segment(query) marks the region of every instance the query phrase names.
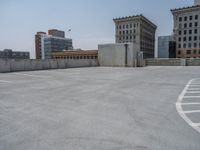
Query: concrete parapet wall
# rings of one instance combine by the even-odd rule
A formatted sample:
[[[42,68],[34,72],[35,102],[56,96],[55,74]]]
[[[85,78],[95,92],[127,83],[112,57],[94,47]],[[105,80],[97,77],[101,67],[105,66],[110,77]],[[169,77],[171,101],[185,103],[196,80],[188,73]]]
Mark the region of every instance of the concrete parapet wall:
[[[13,72],[18,71],[23,71],[24,69],[24,61],[16,60],[11,60],[10,63],[10,67],[11,71],[15,71]]]
[[[6,61],[2,59],[0,59],[0,72],[10,72],[11,70],[11,65],[9,61]]]
[[[197,59],[186,59],[186,65],[189,66],[200,66],[200,59],[196,58]]]
[[[90,67],[99,66],[98,61],[97,59],[60,59],[56,59],[38,60],[24,60],[6,59],[0,59],[0,73],[10,72],[21,71],[31,71],[38,70],[57,69],[73,68],[82,67]]]
[[[43,70],[43,61],[39,60],[31,60],[31,66],[32,70]]]
[[[175,59],[177,58],[171,59],[163,59],[165,58],[161,59],[155,59],[157,58],[153,59],[147,59],[145,60],[145,64],[148,66],[182,66],[181,59]]]
[[[200,59],[194,58],[189,59],[175,58],[171,58],[167,59],[163,58],[158,58],[160,59],[154,58],[155,59],[151,58],[153,59],[146,59],[145,61],[145,65],[148,66],[200,66]]]

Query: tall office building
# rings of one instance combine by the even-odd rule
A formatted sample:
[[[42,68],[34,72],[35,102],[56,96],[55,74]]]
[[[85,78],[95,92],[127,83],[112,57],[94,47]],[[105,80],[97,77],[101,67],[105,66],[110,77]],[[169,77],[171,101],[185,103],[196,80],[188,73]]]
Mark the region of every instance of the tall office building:
[[[155,39],[155,34],[157,27],[157,26],[145,17],[142,15],[135,15],[137,16],[133,16],[120,18],[113,19],[115,23],[116,29],[115,38],[116,36],[116,43],[126,43],[130,42],[135,44],[139,46],[141,52],[142,50],[145,59],[146,58],[152,58],[154,57]]]
[[[158,58],[176,58],[176,43],[173,36],[159,36],[158,39]]]
[[[36,59],[51,59],[51,54],[55,52],[61,52],[65,50],[73,49],[72,43],[72,39],[66,38],[65,39],[65,35],[64,31],[61,31],[54,29],[48,31],[48,34],[47,34],[44,32],[37,32],[37,34],[35,36],[35,41],[36,55]]]
[[[176,54],[178,58],[195,58],[200,57],[200,2],[199,0],[195,0],[194,5],[195,6],[180,8],[176,9],[172,9],[171,11],[173,15],[174,19],[174,34],[176,42]]]
[[[42,59],[52,59],[51,54],[57,52],[63,52],[65,50],[69,50],[73,49],[72,44],[72,39],[57,37],[49,35],[45,35],[47,36],[42,36],[41,39],[41,46],[42,44],[41,49]]]

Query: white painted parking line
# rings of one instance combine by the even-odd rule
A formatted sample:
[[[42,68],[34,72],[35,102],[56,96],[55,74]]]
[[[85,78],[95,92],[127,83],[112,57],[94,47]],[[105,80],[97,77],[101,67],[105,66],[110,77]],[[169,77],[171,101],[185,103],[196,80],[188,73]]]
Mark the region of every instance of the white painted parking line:
[[[192,94],[196,94],[200,93],[200,91],[188,91],[185,93]]]
[[[200,125],[200,123],[195,123],[191,124],[193,127],[199,127]]]
[[[20,75],[32,77],[41,78],[50,78],[50,76],[42,75],[35,75],[31,74],[19,73],[13,73],[11,74]]]
[[[188,114],[193,113],[200,113],[200,110],[193,110],[189,111],[183,111],[179,113],[182,113]]]
[[[200,98],[200,96],[185,96],[182,98],[187,99],[196,98]],[[185,93],[186,93],[186,92],[185,91]]]
[[[193,110],[183,111],[182,105],[194,105],[198,104],[199,106],[199,103],[182,103],[184,98],[190,99],[191,98],[196,98],[200,99],[200,96],[185,96],[189,90],[192,90],[193,91],[198,89],[196,88],[190,88],[190,85],[195,83],[192,82],[194,82],[199,79],[193,79],[189,81],[185,87],[182,92],[179,96],[177,100],[176,107],[177,110],[180,116],[193,128],[198,132],[200,133],[200,127],[198,123],[195,123],[191,121],[191,119],[185,114],[196,113],[200,113],[200,110]],[[198,88],[199,91],[200,89],[200,88]]]
[[[0,80],[1,83],[13,83],[10,81],[4,80]]]
[[[200,105],[200,103],[180,103],[178,104],[177,102],[177,105]]]
[[[186,90],[191,91],[200,91],[200,88],[189,88]]]

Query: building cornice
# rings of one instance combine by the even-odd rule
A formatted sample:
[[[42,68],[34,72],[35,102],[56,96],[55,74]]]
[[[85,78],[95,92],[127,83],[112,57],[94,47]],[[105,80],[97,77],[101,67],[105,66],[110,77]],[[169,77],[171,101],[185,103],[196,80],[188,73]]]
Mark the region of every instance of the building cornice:
[[[144,16],[142,14],[140,15],[129,16],[118,18],[114,18],[113,20],[115,23],[123,21],[129,21],[138,19],[138,20],[142,19],[150,24],[155,28],[157,28],[157,26],[152,22]]]
[[[189,11],[197,9],[198,10],[199,9],[200,11],[200,5],[196,5],[194,6],[185,7],[181,8],[171,9],[171,12],[174,13],[186,11]]]

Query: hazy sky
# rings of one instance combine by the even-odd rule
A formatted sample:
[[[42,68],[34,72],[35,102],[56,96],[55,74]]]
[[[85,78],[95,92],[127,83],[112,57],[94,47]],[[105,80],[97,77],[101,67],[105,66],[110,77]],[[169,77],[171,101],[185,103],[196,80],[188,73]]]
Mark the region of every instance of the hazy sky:
[[[48,29],[55,28],[66,31],[72,28],[72,33],[73,44],[75,48],[90,49],[97,49],[97,45],[100,43],[110,43],[115,41],[114,32],[114,24],[112,20],[113,18],[140,14],[144,15],[158,26],[157,35],[168,35],[172,33],[173,24],[170,9],[173,8],[177,8],[190,5],[193,5],[193,0],[0,0],[0,50],[7,48],[20,51],[30,51],[32,58],[35,56],[34,51],[34,34],[38,31],[47,31]],[[66,33],[67,37],[68,33]]]

